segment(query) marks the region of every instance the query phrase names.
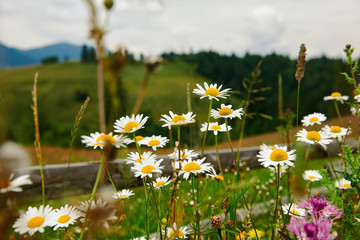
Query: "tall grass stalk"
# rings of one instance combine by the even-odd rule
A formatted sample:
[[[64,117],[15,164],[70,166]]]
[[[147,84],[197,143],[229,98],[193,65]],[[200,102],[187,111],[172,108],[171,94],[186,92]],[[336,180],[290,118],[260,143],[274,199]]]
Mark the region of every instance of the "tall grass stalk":
[[[301,44],[299,53],[298,58],[295,75],[295,79],[296,79],[298,83],[297,96],[297,102],[296,121],[296,131],[298,131],[298,126],[299,112],[300,86],[301,80],[303,79],[305,70],[305,64],[306,52],[306,48],[305,44]]]
[[[40,136],[39,125],[38,112],[37,89],[38,77],[38,73],[35,73],[34,80],[32,95],[33,103],[32,107],[34,118],[35,134],[35,138],[34,145],[39,165],[41,178],[42,196],[42,201],[44,208],[45,206],[45,187],[43,169],[43,162],[41,150]]]
[[[100,25],[98,22],[96,8],[93,0],[87,0],[88,5],[90,9],[91,27],[91,31],[90,35],[95,41],[97,56],[98,61],[97,66],[97,77],[98,83],[97,87],[98,91],[98,104],[99,118],[100,128],[101,132],[106,132],[105,106],[104,93],[104,48],[105,50],[103,38],[105,34],[105,30]],[[106,19],[105,23],[108,23],[108,15],[105,15]]]
[[[64,199],[66,196],[67,188],[68,184],[68,180],[70,168],[70,165],[72,156],[73,144],[76,138],[76,136],[80,122],[82,118],[87,107],[88,103],[91,100],[89,99],[91,98],[87,97],[80,109],[76,117],[75,116],[75,121],[71,130],[71,131],[70,150],[68,162],[68,165],[66,173],[65,183],[64,194]]]

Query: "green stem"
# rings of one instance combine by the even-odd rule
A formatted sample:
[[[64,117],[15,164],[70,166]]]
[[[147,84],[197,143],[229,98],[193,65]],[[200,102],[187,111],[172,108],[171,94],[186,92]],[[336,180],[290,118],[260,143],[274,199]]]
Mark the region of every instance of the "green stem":
[[[141,149],[138,144],[137,141],[136,137],[135,132],[131,133],[133,134],[133,137],[138,151],[140,159],[141,159],[141,155],[142,155]]]
[[[340,121],[342,122],[342,118],[340,113],[338,105],[337,100],[334,100],[335,109]]]
[[[228,127],[228,123],[227,118],[225,118],[226,130],[228,139],[230,146],[233,156],[235,167],[237,164],[236,157],[234,152],[232,144],[230,135]]]
[[[95,196],[98,185],[101,177],[104,164],[105,160],[105,158],[102,152],[101,153],[101,161],[99,167],[98,173],[97,176],[93,189],[91,196],[91,200],[93,200]]]
[[[147,239],[151,239],[149,238],[150,232],[149,234],[148,218],[148,194],[147,192],[145,179],[143,177],[142,181],[143,180],[144,189],[145,193],[145,228]]]
[[[226,189],[225,176],[223,173],[220,162],[218,147],[217,135],[215,135],[215,139],[216,151],[217,159],[219,167],[220,172],[222,176],[223,178],[224,176],[224,181],[223,181],[225,189]],[[219,181],[218,183],[218,188],[219,186]]]
[[[279,200],[279,196],[280,180],[280,165],[278,165],[277,168],[276,185],[276,192],[277,190],[276,199],[276,203],[274,213],[273,223],[272,230],[272,235],[271,239],[273,240],[275,237],[275,226],[277,218],[278,204]]]
[[[309,155],[312,145],[313,144],[310,144],[306,153],[304,161],[304,169],[306,169],[306,166]]]
[[[151,191],[154,199],[155,209],[156,207],[157,216],[159,223],[160,236],[160,240],[164,239],[163,238],[162,236],[161,223],[160,213],[156,197],[155,192],[154,193],[152,182],[150,181],[150,177],[147,177],[147,178],[150,188]]]
[[[202,151],[201,158],[203,158],[204,154],[204,153],[206,138],[209,126],[211,112],[212,104],[212,99],[210,99],[209,102],[209,109],[208,113],[207,126],[206,130],[204,134],[202,147]]]
[[[195,174],[191,173],[191,177],[192,193],[192,198],[194,203],[195,209],[195,216],[197,219],[197,206],[195,194],[194,179],[194,175]],[[196,222],[196,227],[195,238],[193,239],[196,239],[198,228],[199,230],[199,227],[197,223],[197,220]]]
[[[308,198],[310,198],[312,185],[312,181],[309,182],[308,191]]]
[[[298,129],[299,113],[299,101],[300,97],[299,99],[300,95],[300,82],[298,82],[298,86],[297,97],[297,104],[296,119],[296,130],[298,133]]]

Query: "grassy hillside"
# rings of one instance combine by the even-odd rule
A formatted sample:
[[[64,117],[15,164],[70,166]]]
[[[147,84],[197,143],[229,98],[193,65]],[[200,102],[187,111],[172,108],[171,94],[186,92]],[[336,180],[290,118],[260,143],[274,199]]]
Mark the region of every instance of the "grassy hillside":
[[[32,109],[31,111],[32,99],[31,93],[35,71],[39,73],[38,94],[39,118],[41,130],[41,138],[44,144],[67,146],[70,138],[70,131],[75,117],[86,96],[90,96],[91,100],[81,123],[79,135],[88,134],[95,131],[99,131],[97,109],[97,95],[96,64],[68,63],[58,63],[58,64],[6,69],[0,70],[0,92],[1,96],[0,109],[0,124],[1,128],[0,139],[10,138],[25,144],[32,144],[34,134]],[[202,83],[205,79],[194,72],[196,66],[178,61],[177,63],[166,63],[151,77],[148,89],[141,112],[151,116],[150,124],[156,125],[141,134],[167,134],[167,130],[161,127],[159,120],[162,114],[166,114],[170,110],[179,113],[187,112],[186,97],[187,83],[190,83],[190,91],[194,88],[196,83]],[[136,64],[127,67],[123,74],[122,78],[126,94],[126,101],[127,111],[120,115],[129,114],[135,102],[145,70],[144,65]],[[200,122],[207,115],[208,101],[202,100],[192,94],[192,111],[201,113]]]

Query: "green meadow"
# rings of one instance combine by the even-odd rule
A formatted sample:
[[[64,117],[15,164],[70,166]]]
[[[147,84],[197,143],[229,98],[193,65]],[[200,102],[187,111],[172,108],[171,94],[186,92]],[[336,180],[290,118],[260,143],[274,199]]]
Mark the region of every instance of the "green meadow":
[[[35,73],[39,72],[38,93],[39,117],[41,139],[44,144],[60,146],[68,146],[71,128],[75,117],[86,97],[90,96],[90,102],[80,125],[79,136],[91,132],[99,131],[97,97],[97,73],[96,64],[85,64],[77,62],[63,63],[6,69],[0,70],[0,92],[1,96],[0,109],[1,140],[10,138],[24,144],[32,144],[34,135],[33,128],[33,117],[31,108],[32,100],[31,94]],[[146,94],[140,112],[151,116],[150,120],[155,126],[150,131],[156,130],[160,133],[166,134],[159,121],[161,114],[168,114],[169,110],[180,113],[187,112],[187,85],[189,82],[189,93],[196,87],[196,83],[203,83],[206,79],[196,73],[194,64],[179,62],[165,62],[155,73],[151,75]],[[144,64],[136,63],[127,66],[121,74],[121,79],[123,86],[125,112],[120,113],[118,117],[130,114],[135,103],[145,71]],[[206,120],[206,112],[200,110],[208,108],[206,101],[202,101],[191,94],[192,102],[192,111],[204,113],[199,118]],[[75,144],[80,145],[80,141]]]

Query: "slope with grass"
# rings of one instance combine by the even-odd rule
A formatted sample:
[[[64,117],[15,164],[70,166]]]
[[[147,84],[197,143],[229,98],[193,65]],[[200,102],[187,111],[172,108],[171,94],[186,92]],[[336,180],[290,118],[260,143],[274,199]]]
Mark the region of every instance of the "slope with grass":
[[[0,70],[0,92],[1,96],[0,107],[0,122],[1,128],[0,141],[9,138],[24,144],[32,144],[34,136],[32,109],[31,111],[32,99],[31,93],[35,71],[39,73],[38,94],[39,118],[41,135],[41,139],[44,144],[63,146],[68,146],[70,138],[70,131],[75,117],[80,107],[88,95],[91,99],[79,128],[79,135],[85,135],[98,130],[97,93],[96,64],[83,64],[74,62],[6,69]],[[187,112],[187,86],[189,82],[191,91],[196,84],[207,80],[195,73],[195,66],[187,63],[179,62],[176,63],[164,63],[159,70],[152,75],[150,81],[141,111],[141,112],[151,116],[149,125],[155,125],[152,129],[148,129],[149,133],[167,134],[167,130],[161,127],[161,114],[166,114],[170,110],[180,113]],[[140,88],[145,69],[142,64],[134,64],[127,67],[121,76],[126,94],[126,101],[127,111],[120,115],[127,115],[131,111]],[[193,98],[193,112],[205,112],[200,109],[207,108],[207,102]],[[80,145],[78,139],[76,144]]]

